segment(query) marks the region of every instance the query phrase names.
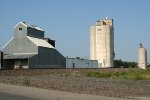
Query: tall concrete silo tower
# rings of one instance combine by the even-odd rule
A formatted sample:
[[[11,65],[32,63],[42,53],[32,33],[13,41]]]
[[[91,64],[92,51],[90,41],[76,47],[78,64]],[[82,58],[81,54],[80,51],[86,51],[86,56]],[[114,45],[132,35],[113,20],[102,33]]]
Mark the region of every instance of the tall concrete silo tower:
[[[105,18],[106,19],[99,20],[95,23],[97,24],[93,26],[91,26],[90,31],[90,59],[93,60],[98,60],[99,66],[100,67],[104,68],[107,67],[113,67],[114,55],[114,34],[113,19],[109,19]]]
[[[142,69],[145,69],[147,66],[147,51],[140,42],[140,48],[138,50],[138,67]]]

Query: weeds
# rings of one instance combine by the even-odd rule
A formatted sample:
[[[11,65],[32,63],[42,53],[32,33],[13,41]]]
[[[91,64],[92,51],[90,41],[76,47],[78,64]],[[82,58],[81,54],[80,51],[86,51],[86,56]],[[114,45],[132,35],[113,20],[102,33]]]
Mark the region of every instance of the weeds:
[[[86,75],[87,76],[100,78],[107,78],[111,76],[111,73],[107,72],[87,72]]]
[[[106,78],[119,79],[123,79],[138,80],[150,80],[150,69],[145,70],[139,69],[135,70],[126,72],[110,72],[106,71],[102,72],[103,71],[95,72],[86,72],[86,76],[91,77],[102,78]]]
[[[24,86],[30,86],[30,80],[27,78],[25,78],[22,83]]]
[[[66,77],[66,78],[70,76],[72,74],[68,73],[63,73],[65,74],[60,74],[61,77]]]
[[[64,75],[66,78],[70,76],[70,73],[65,73]]]

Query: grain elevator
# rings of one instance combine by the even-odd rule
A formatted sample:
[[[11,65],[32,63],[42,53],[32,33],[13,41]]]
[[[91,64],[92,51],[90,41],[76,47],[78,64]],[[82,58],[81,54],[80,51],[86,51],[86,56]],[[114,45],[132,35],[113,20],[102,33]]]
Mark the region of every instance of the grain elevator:
[[[113,67],[114,55],[114,32],[113,19],[109,19],[105,18],[101,20],[97,20],[96,25],[90,27],[90,59],[93,60],[98,60],[98,66],[102,68],[104,68]]]

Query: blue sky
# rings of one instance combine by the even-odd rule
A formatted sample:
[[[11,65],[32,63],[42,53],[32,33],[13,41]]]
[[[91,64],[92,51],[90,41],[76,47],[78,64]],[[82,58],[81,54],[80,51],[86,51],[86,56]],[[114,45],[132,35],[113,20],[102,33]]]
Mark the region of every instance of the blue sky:
[[[150,37],[150,24],[149,26],[150,20],[150,0],[1,0],[0,7],[0,48],[2,48],[9,39],[13,36],[13,28],[19,21],[24,21],[30,24],[35,24],[45,30],[45,36],[56,40],[56,47],[64,56],[75,57],[79,56],[89,58],[89,42],[90,44],[89,37],[89,30],[90,26],[95,24],[96,20],[106,17],[114,19],[115,39],[115,47],[116,59],[120,59],[130,61],[137,61],[139,43],[142,42],[145,48],[147,48],[149,58],[150,56],[150,47],[149,43]]]

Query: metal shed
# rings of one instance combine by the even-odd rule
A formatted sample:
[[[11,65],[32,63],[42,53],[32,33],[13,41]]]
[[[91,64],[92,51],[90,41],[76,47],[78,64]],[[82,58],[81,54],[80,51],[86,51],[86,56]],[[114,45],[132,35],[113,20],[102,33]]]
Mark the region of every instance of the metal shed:
[[[10,41],[3,47],[4,55],[4,64],[5,68],[4,69],[30,68],[65,68],[66,64],[66,60],[64,56],[55,49],[54,45],[52,45],[50,41],[49,43],[44,37],[44,30],[34,25],[28,25],[27,23],[23,22],[19,22],[14,28],[14,35]],[[54,44],[55,44],[53,40],[52,42]]]
[[[66,68],[73,68],[71,69],[78,68],[99,68],[98,65],[98,61],[96,60],[80,59],[81,58],[66,58]]]

